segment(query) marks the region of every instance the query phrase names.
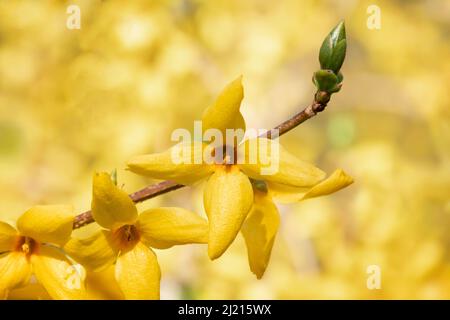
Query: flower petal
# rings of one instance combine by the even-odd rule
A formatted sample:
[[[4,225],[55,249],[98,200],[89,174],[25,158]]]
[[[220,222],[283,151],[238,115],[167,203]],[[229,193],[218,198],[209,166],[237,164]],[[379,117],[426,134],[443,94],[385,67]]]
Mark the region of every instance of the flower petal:
[[[252,208],[242,227],[242,233],[246,243],[248,254],[248,258],[251,271],[260,279],[263,275],[268,265],[273,245],[280,223],[280,217],[277,208],[270,197],[266,193],[255,191],[254,203]]]
[[[86,276],[85,283],[87,295],[87,299],[92,300],[120,300],[124,299],[123,295],[120,288],[117,283],[115,276],[115,266],[112,265],[104,270],[97,272],[87,271]]]
[[[18,234],[15,228],[8,224],[0,221],[0,252],[10,251],[12,250],[16,240],[16,238]]]
[[[279,144],[278,140],[272,140],[264,138],[257,138],[244,141],[239,147],[238,163],[243,172],[249,176],[255,179],[298,187],[312,186],[322,180],[326,174],[323,171],[312,165],[295,157],[291,154]]]
[[[44,287],[41,284],[37,283],[30,283],[25,286],[20,288],[15,289],[9,292],[8,296],[8,300],[51,300],[51,298],[48,294]],[[0,296],[1,298],[1,293]]]
[[[284,185],[272,183],[268,183],[267,185],[271,196],[278,201],[284,203],[291,203],[301,201],[306,199],[325,195],[333,193],[353,183],[353,179],[349,176],[341,169],[338,169],[326,179],[317,184],[311,188],[292,187]]]
[[[192,243],[208,243],[208,222],[196,214],[182,208],[169,207],[163,208],[156,208],[145,211],[139,215],[137,227],[145,243],[155,248],[162,249],[168,248],[174,245],[178,245]]]
[[[239,112],[240,113],[236,116],[234,121],[232,125],[232,129],[242,129],[245,133],[246,127],[246,123],[244,118],[242,114]]]
[[[62,245],[67,242],[72,232],[73,222],[75,215],[72,206],[66,205],[46,205],[44,206],[34,206],[24,213],[17,221],[17,227],[21,235],[29,237],[40,242],[51,243],[59,245]]]
[[[209,165],[203,162],[203,152],[206,145],[200,142],[184,142],[178,144],[167,150],[161,153],[152,154],[137,156],[127,162],[128,169],[137,174],[159,179],[171,180],[183,184],[191,184],[211,174],[214,169]]]
[[[270,195],[276,202],[285,203],[292,203],[297,202],[302,200],[304,195],[312,188],[310,187],[295,187],[279,184],[269,182],[267,185],[268,191]]]
[[[117,251],[112,244],[111,231],[101,230],[86,238],[81,239],[71,238],[64,247],[64,249],[68,255],[85,267],[86,269],[97,272],[102,270],[113,264],[117,256]]]
[[[241,102],[244,96],[242,81],[242,75],[227,85],[219,95],[214,104],[205,109],[202,118],[202,122],[203,130],[212,129],[216,129],[221,130],[224,138],[226,134],[226,129],[245,129],[245,122],[240,111]]]
[[[204,204],[209,220],[209,233],[208,254],[211,259],[216,259],[222,255],[234,240],[242,225],[253,203],[253,192],[251,184],[247,176],[242,173],[237,166],[219,166],[216,171],[210,178],[206,186],[204,194]]]
[[[38,254],[33,254],[31,257],[31,261],[34,273],[39,282],[41,283],[53,299],[63,300],[84,299],[86,296],[84,285],[84,279],[80,273],[61,251],[53,247],[41,246]]]
[[[126,299],[140,300],[155,299],[160,299],[160,282],[161,274],[156,255],[150,248],[146,247],[143,243],[139,242],[132,250],[122,253],[118,258],[115,270],[115,277]]]
[[[108,173],[95,173],[93,179],[93,197],[91,206],[92,210],[92,214],[96,222],[103,227],[107,229],[113,229],[118,228],[126,224],[132,224],[136,221],[138,216],[136,206],[126,192],[118,188],[113,182]]]
[[[27,259],[25,254],[18,252],[11,252],[0,255],[0,297],[5,298],[10,290],[16,288],[25,286],[29,281],[31,275],[32,269],[30,264]]]
[[[313,187],[303,196],[303,200],[310,198],[326,195],[333,193],[342,189],[346,187],[354,182],[353,178],[345,173],[342,169],[337,169],[326,179]]]

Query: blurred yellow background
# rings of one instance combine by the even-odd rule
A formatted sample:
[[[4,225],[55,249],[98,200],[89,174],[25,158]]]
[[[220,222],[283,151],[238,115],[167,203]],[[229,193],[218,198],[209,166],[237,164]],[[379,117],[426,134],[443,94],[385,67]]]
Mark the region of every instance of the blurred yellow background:
[[[204,245],[183,246],[157,252],[163,273],[161,298],[228,299],[329,299],[450,298],[450,101],[448,96],[450,79],[450,2],[445,0],[412,1],[262,0],[86,1],[0,1],[0,219],[13,219],[34,204],[71,203],[79,213],[89,208],[92,172],[118,169],[119,182],[129,193],[153,182],[123,170],[126,162],[132,155],[162,151],[171,145],[170,134],[175,128],[190,128],[226,83],[243,73],[245,93],[242,111],[250,128],[272,128],[311,102],[314,90],[311,80],[312,73],[319,68],[318,53],[323,38],[340,19],[345,19],[347,30],[347,58],[342,69],[344,76],[343,89],[333,97],[326,111],[282,137],[282,143],[301,158],[313,162],[330,174],[335,167],[342,167],[356,179],[353,185],[334,195],[280,208],[282,223],[265,277],[258,281],[249,270],[244,242],[240,235],[222,259],[210,263]],[[201,186],[177,191],[138,206],[142,208],[165,205],[187,207],[203,214]],[[81,30],[66,29],[67,7],[75,3],[81,8]],[[381,290],[369,290],[366,284],[370,264],[381,267]],[[381,30],[369,30],[367,7],[375,3],[381,10]]]

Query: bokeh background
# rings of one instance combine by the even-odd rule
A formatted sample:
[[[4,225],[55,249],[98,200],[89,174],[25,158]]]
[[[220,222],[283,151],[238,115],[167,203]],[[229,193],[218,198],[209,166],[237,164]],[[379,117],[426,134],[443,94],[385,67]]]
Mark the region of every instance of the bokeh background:
[[[282,137],[282,143],[298,156],[315,163],[328,172],[340,166],[355,178],[354,185],[334,195],[281,207],[282,225],[274,247],[271,262],[263,279],[259,281],[249,271],[244,243],[241,235],[222,258],[214,262],[208,261],[205,247],[200,245],[178,247],[157,252],[163,273],[162,298],[225,299],[329,299],[450,298],[450,101],[448,96],[450,79],[450,2],[445,0],[409,1],[265,0],[83,1],[12,1],[0,0],[0,219],[13,220],[33,204],[72,203],[79,213],[89,208],[92,172],[118,169],[119,182],[127,191],[132,192],[152,182],[123,170],[127,159],[134,155],[160,151],[171,145],[170,134],[175,128],[190,128],[226,83],[243,73],[245,94],[242,110],[249,128],[270,128],[297,112],[311,101],[314,91],[310,76],[318,67],[318,51],[323,38],[339,20],[345,18],[348,42],[347,58],[342,70],[345,76],[343,90],[335,95],[326,111]],[[142,208],[165,205],[186,207],[203,214],[201,186],[177,191],[138,206]],[[75,3],[81,8],[81,30],[66,29],[66,7]],[[380,265],[383,285],[380,290],[367,290],[368,265]],[[367,6],[377,4],[381,10],[381,30],[367,29]]]

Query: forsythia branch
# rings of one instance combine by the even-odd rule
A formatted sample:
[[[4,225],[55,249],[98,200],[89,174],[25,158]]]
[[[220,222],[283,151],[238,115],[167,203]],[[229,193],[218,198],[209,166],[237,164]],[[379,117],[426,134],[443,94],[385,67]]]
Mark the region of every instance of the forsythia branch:
[[[265,134],[270,139],[272,130],[279,130],[279,136],[283,135],[307,120],[315,116],[319,112],[323,111],[330,99],[331,94],[324,91],[318,91],[315,96],[313,103],[306,107],[300,112],[277,126],[269,132]],[[159,183],[148,186],[129,195],[132,200],[136,203],[142,202],[155,197],[184,187],[184,185],[176,183],[172,181],[164,181]],[[76,216],[74,220],[73,229],[77,229],[94,222],[94,220],[90,210]]]
[[[324,110],[332,94],[339,91],[342,86],[343,76],[340,70],[345,58],[346,52],[346,37],[344,21],[341,21],[338,25],[334,27],[322,43],[319,54],[319,60],[321,68],[313,74],[313,82],[317,89],[313,102],[299,113],[279,125],[261,136],[271,139],[275,130],[278,130],[278,135],[273,136],[280,136],[288,132],[302,123]],[[168,180],[163,182],[148,186],[129,195],[132,200],[137,203],[181,188],[185,186]],[[87,211],[75,217],[73,227],[75,229],[82,227],[95,221],[94,220],[91,211]]]

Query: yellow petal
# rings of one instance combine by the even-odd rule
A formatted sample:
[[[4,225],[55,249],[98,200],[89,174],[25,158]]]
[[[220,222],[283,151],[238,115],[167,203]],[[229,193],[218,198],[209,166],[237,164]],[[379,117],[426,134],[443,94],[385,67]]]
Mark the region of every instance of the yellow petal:
[[[51,298],[48,294],[44,287],[41,284],[37,283],[30,283],[24,287],[18,288],[11,291],[8,296],[8,300],[51,300]]]
[[[112,244],[111,233],[105,230],[101,230],[86,238],[81,239],[71,238],[64,247],[64,249],[68,255],[85,267],[86,269],[94,271],[100,271],[113,264],[117,256],[117,251]]]
[[[153,251],[140,242],[131,250],[123,253],[118,258],[115,270],[115,277],[126,299],[141,300],[152,300],[160,298],[160,281],[161,275],[159,265],[156,256]]]
[[[200,142],[190,143],[192,142],[184,142],[176,145],[164,152],[152,154],[137,156],[127,162],[128,169],[135,173],[157,179],[171,180],[183,184],[191,184],[211,174],[213,169],[210,165],[203,162],[203,151],[206,145]]]
[[[11,251],[13,248],[18,234],[15,228],[8,224],[0,221],[0,252]]]
[[[216,129],[221,130],[224,138],[226,134],[226,129],[245,129],[245,122],[240,112],[240,106],[244,95],[242,83],[242,76],[240,76],[225,87],[216,100],[214,104],[205,109],[202,118],[202,122],[203,130],[212,129]]]
[[[72,206],[66,205],[48,205],[44,206],[34,206],[24,213],[17,221],[17,227],[21,235],[29,237],[40,242],[50,243],[62,245],[67,242],[72,232],[73,222],[75,215]]]
[[[325,175],[323,171],[312,165],[295,157],[291,154],[279,144],[279,140],[271,140],[262,138],[247,140],[239,146],[239,150],[238,163],[243,172],[252,178],[296,187],[302,187],[311,186],[317,183],[323,179]]]
[[[233,129],[241,129],[245,131],[246,129],[246,123],[244,118],[242,114],[239,111],[239,113],[236,117],[232,126]]]
[[[302,200],[304,195],[312,188],[310,187],[295,187],[269,182],[267,186],[270,196],[277,202],[284,203],[292,203],[297,202]]]
[[[117,187],[112,181],[108,173],[95,173],[93,179],[93,197],[91,206],[92,210],[92,214],[96,222],[103,227],[107,229],[113,229],[118,228],[126,224],[132,224],[136,221],[138,216],[136,206],[126,192]]]
[[[60,300],[85,299],[86,295],[84,285],[84,280],[81,274],[65,256],[62,252],[55,248],[46,246],[41,246],[38,254],[33,254],[31,257],[31,261],[34,273],[39,282],[42,284],[52,298]]]
[[[284,185],[272,183],[267,183],[270,195],[277,201],[284,203],[291,203],[296,202],[310,198],[331,194],[353,183],[353,179],[349,176],[341,169],[338,169],[326,179],[317,184],[311,188],[292,187]]]
[[[196,214],[182,208],[172,207],[166,207],[164,208],[156,208],[145,211],[139,215],[138,224],[138,229],[145,243],[155,248],[162,249],[168,248],[174,245],[178,245],[192,243],[208,243],[208,225],[207,221]]]
[[[246,243],[248,254],[248,258],[251,271],[260,279],[263,275],[269,262],[274,241],[279,227],[280,221],[278,210],[270,197],[265,193],[255,191],[254,203],[252,208],[242,227],[242,233]]]
[[[253,203],[253,193],[251,184],[247,176],[242,173],[237,166],[219,166],[216,171],[210,178],[206,186],[204,194],[204,204],[209,220],[209,234],[208,253],[210,258],[213,259],[220,257],[234,240],[242,225]]]
[[[124,299],[124,297],[117,282],[115,278],[115,266],[112,265],[104,270],[97,272],[87,271],[86,276],[85,283],[87,295],[87,299],[92,300],[120,300]]]
[[[304,195],[302,199],[306,199],[321,196],[330,194],[338,191],[339,190],[344,188],[353,183],[353,178],[348,175],[341,169],[337,169],[326,179],[313,187]]]
[[[24,286],[28,283],[31,275],[32,269],[30,264],[27,259],[25,254],[18,252],[11,252],[0,255],[0,297],[5,298],[10,290]]]

